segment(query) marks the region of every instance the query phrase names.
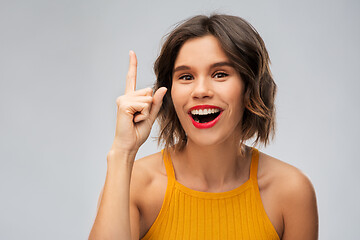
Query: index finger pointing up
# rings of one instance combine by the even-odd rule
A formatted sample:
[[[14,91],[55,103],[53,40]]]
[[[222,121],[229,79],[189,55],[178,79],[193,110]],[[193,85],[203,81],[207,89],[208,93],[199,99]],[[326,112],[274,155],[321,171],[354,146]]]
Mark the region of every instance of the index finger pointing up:
[[[136,87],[136,83],[137,67],[137,61],[136,54],[132,51],[130,51],[129,54],[129,67],[127,75],[126,82],[125,94],[135,91]]]

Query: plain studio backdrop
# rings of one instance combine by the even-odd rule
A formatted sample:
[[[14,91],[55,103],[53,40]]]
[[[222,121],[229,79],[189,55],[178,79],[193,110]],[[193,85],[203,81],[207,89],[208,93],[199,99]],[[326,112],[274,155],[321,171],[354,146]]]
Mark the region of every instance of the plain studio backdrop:
[[[162,38],[178,22],[196,14],[208,14],[215,12],[237,15],[246,19],[259,31],[265,42],[271,58],[273,75],[278,87],[277,102],[277,134],[275,140],[267,147],[261,150],[299,168],[309,176],[317,192],[320,221],[320,239],[358,239],[360,232],[359,223],[360,182],[358,149],[360,132],[359,94],[360,88],[359,68],[360,64],[360,1],[285,1],[240,1],[161,1],[39,0],[1,0],[0,7],[0,227],[0,239],[87,239],[95,216],[98,197],[106,176],[106,156],[114,137],[116,114],[116,97],[123,94],[128,64],[128,53],[131,48],[138,54],[138,89],[151,86],[155,79],[152,67],[161,46]],[[137,158],[160,150],[154,139],[157,134],[156,127],[147,141],[140,149]]]

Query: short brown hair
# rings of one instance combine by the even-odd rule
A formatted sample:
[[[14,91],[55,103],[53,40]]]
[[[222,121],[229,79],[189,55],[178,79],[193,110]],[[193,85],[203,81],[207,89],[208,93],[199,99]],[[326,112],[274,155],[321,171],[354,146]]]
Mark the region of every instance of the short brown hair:
[[[269,56],[262,39],[252,25],[245,20],[239,17],[227,15],[220,15],[216,14],[209,16],[199,15],[191,18],[181,23],[171,32],[167,36],[160,53],[154,65],[154,70],[157,78],[154,89],[156,90],[161,87],[166,87],[168,90],[164,98],[163,103],[158,115],[158,121],[160,125],[160,132],[158,143],[164,142],[166,148],[175,146],[177,150],[181,150],[185,147],[187,140],[186,133],[182,127],[175,111],[171,96],[172,78],[174,64],[180,49],[185,42],[190,39],[211,35],[215,36],[220,43],[225,53],[235,68],[240,74],[245,86],[244,95],[244,112],[242,120],[242,134],[241,143],[253,137],[255,138],[254,144],[260,142],[266,145],[269,141],[270,135],[274,136],[275,122],[275,109],[274,100],[276,92],[276,85],[272,77],[269,65],[270,61]]]

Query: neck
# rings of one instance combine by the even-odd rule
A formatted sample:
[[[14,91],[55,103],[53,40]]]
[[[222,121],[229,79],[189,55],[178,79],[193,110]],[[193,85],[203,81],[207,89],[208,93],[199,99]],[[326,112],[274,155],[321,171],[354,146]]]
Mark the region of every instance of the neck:
[[[181,153],[177,153],[178,159],[174,164],[177,174],[178,181],[189,181],[185,179],[190,179],[201,184],[199,188],[207,190],[213,190],[217,191],[220,189],[232,188],[231,186],[237,184],[242,177],[247,181],[248,176],[249,162],[247,156],[247,146],[241,146],[235,141],[227,141],[217,145],[205,146],[199,146],[189,140],[185,148]]]

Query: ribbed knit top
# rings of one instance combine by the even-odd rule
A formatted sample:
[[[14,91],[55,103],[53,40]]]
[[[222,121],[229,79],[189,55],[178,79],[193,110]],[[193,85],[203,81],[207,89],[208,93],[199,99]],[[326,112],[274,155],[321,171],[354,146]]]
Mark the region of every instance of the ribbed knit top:
[[[195,191],[183,185],[176,180],[172,162],[169,153],[163,150],[162,153],[168,178],[168,183],[163,203],[160,211],[155,221],[147,233],[142,239],[146,240],[150,239],[179,240],[197,239],[216,240],[234,239],[239,240],[280,240],[264,209],[261,199],[257,179],[257,174],[259,155],[258,150],[253,147],[252,152],[250,171],[250,178],[242,185],[230,191],[216,193]]]

